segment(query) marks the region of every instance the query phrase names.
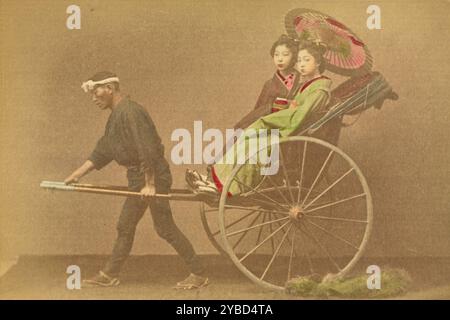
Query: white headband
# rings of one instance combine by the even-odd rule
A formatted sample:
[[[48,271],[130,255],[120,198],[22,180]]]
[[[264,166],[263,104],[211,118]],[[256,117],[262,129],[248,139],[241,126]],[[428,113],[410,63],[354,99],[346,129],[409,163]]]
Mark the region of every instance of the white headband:
[[[93,90],[95,85],[99,85],[114,82],[119,82],[119,78],[117,77],[110,77],[112,78],[107,78],[103,80],[97,81],[89,80],[83,83],[82,84],[81,88],[87,93],[88,92],[91,90]]]

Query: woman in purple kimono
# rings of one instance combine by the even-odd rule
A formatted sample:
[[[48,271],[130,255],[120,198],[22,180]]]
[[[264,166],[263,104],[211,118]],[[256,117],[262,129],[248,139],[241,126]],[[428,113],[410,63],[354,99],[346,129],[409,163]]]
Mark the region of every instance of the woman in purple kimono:
[[[300,85],[299,80],[300,78],[299,73],[294,67],[297,61],[298,47],[298,43],[286,35],[282,35],[271,47],[270,52],[276,67],[276,71],[271,79],[267,80],[264,85],[254,108],[254,109],[235,125],[235,128],[240,128],[244,129],[249,125],[258,119],[273,112],[275,110],[279,110],[288,107],[291,100],[295,97]]]

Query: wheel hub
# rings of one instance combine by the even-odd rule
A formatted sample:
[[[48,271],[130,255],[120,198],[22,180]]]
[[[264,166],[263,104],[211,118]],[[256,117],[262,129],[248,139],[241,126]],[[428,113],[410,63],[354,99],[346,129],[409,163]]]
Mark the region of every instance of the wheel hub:
[[[303,216],[303,212],[301,208],[298,206],[293,206],[289,211],[289,215],[291,219],[296,221],[300,220]]]

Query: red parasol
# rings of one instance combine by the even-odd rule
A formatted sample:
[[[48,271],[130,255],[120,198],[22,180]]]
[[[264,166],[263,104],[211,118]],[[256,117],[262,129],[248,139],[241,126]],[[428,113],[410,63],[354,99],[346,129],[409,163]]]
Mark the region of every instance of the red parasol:
[[[288,35],[301,41],[311,41],[325,46],[327,50],[324,54],[327,64],[327,69],[338,74],[350,76],[356,75],[370,71],[372,64],[372,58],[366,45],[349,29],[344,25],[331,17],[315,10],[298,8],[288,12],[285,18],[285,25]]]

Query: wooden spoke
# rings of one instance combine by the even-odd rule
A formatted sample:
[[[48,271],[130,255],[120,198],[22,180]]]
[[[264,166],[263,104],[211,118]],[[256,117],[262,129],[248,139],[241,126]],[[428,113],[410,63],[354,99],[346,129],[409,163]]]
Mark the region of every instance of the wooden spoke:
[[[283,199],[288,205],[289,201],[289,200],[285,197],[283,193],[280,189],[278,185],[273,180],[271,176],[269,175],[265,175],[265,176],[273,187],[274,187]],[[261,166],[258,163],[257,165],[261,170]]]
[[[272,224],[278,221],[281,221],[289,219],[289,217],[285,217],[275,220],[273,220],[259,224],[243,229],[226,234],[228,237],[236,235],[246,231],[260,227],[266,225]]]
[[[307,225],[302,225],[305,227],[300,229],[303,233],[311,238],[314,242],[326,255],[330,261],[336,268],[339,272],[341,269],[329,252],[322,244],[313,234],[309,232],[306,226]]]
[[[348,222],[361,223],[366,224],[369,222],[365,220],[352,219],[344,218],[330,217],[314,215],[306,215],[307,218],[319,219],[328,220],[341,221]]]
[[[299,257],[300,256],[297,251],[297,248],[296,248],[294,253],[296,257]],[[279,226],[281,226],[281,223],[278,221],[275,223]],[[282,229],[283,234],[287,232],[283,229],[285,228]],[[290,241],[289,234],[288,236],[288,241]],[[294,228],[293,230],[295,230]]]
[[[238,260],[241,262],[247,258],[250,255],[254,252],[260,247],[267,241],[269,240],[285,226],[291,222],[289,221],[287,221],[280,227],[273,232],[265,239],[251,250],[244,256],[240,259]]]
[[[332,237],[337,240],[339,240],[345,243],[349,246],[356,250],[358,250],[360,249],[345,239],[339,236],[333,234],[324,228],[308,220],[306,220],[308,223],[314,226],[322,231],[328,235]]]
[[[225,205],[225,208],[230,209],[235,209],[251,211],[257,211],[267,213],[279,214],[288,215],[288,213],[286,212],[277,211],[273,210],[257,209],[253,209],[248,207],[232,205]]]
[[[283,209],[286,209],[282,204],[268,196],[260,192],[251,186],[249,186],[245,184],[240,181],[235,177],[233,177],[233,180],[239,183],[239,184],[244,186],[256,193],[264,197],[265,198],[278,206]]]
[[[258,233],[258,236],[256,241],[256,245],[259,244],[262,233],[263,227],[261,227]],[[264,223],[266,219],[266,213],[263,214],[262,223]]]
[[[303,206],[308,198],[310,194],[314,188],[322,173],[322,172],[326,166],[334,151],[332,150],[331,150],[328,155],[321,168],[318,173],[309,190],[307,194],[303,200],[301,205]]]
[[[241,235],[237,241],[233,246],[233,250],[237,247],[242,240],[248,232],[251,229],[247,229],[249,230],[244,231],[242,235]],[[261,214],[262,213],[258,213],[258,215],[252,220],[248,226],[249,227],[251,228],[255,223],[257,219],[258,219]]]
[[[260,280],[263,280],[271,266],[275,259],[289,232],[290,232],[292,225],[293,224],[290,224],[287,231],[282,238],[280,242],[272,256],[272,257],[267,266],[264,272],[260,278]]]
[[[226,229],[238,223],[246,218],[251,215],[259,211],[257,210],[253,210],[253,211],[249,213],[235,221],[225,226],[225,230]],[[220,233],[220,230],[217,231],[211,234],[214,236],[215,236]]]
[[[295,227],[292,232],[292,236],[291,247],[289,260],[288,271],[287,281],[289,281],[291,279],[292,261],[294,252],[295,240],[295,229],[296,231]]]
[[[339,178],[335,181],[322,192],[317,196],[303,208],[306,209],[318,199],[332,188],[337,184],[351,172],[355,169],[353,168],[351,168]]]
[[[290,197],[292,202],[291,201],[292,205],[294,203],[294,199],[291,188],[289,179],[288,174],[283,155],[282,149],[281,147],[279,148],[280,158],[284,175],[288,189]]]
[[[263,200],[256,198],[252,198],[253,194],[250,196],[246,195],[245,198],[246,200],[250,200],[256,202],[262,206],[268,206],[272,208],[276,208],[280,209],[279,206],[273,203]],[[285,210],[287,210],[287,208],[282,208]],[[285,211],[283,214],[287,214]],[[273,211],[276,212],[281,212],[279,211]]]
[[[266,176],[269,181],[275,188],[286,203],[287,204],[289,204],[289,201],[284,195],[277,184],[275,183],[271,177],[271,176],[268,175]]]
[[[303,175],[305,163],[307,147],[307,143],[305,140],[304,145],[302,157],[301,168],[300,174],[300,178],[298,186],[299,192],[298,190],[297,202],[296,202],[298,206],[300,203],[301,195],[303,179]],[[299,150],[300,152],[300,149]]]
[[[271,243],[272,253],[274,253],[275,247],[274,241],[274,237],[271,238]],[[273,224],[269,224],[269,232],[271,233],[273,232],[272,225]],[[272,219],[272,217],[269,213],[269,218]]]
[[[309,213],[322,209],[336,205],[355,199],[366,196],[366,195],[367,194],[364,193],[360,194],[343,199],[332,202],[319,206],[313,208],[309,210],[304,210],[304,213]]]
[[[304,255],[303,255],[306,259],[308,263],[309,269],[311,274],[314,274],[315,272],[311,257],[310,256],[306,247],[307,246],[303,246],[304,250]],[[299,235],[302,240],[303,244],[305,244],[306,243],[305,238],[302,233],[301,231],[299,234]]]

